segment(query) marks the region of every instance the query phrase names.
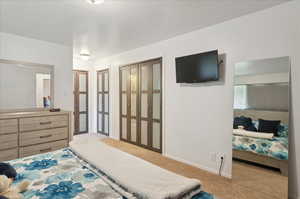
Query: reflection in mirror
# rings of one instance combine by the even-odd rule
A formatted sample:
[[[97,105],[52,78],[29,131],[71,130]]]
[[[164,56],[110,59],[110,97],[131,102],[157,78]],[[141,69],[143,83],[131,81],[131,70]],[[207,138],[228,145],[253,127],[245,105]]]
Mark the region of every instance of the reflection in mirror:
[[[52,107],[53,101],[53,66],[36,64],[5,60],[0,60],[0,111],[3,112],[17,110],[21,110],[41,108],[48,108]]]
[[[289,57],[276,58],[243,62],[235,65],[234,92],[234,109],[233,132],[233,180],[248,188],[250,190],[255,190],[260,189],[272,197],[286,199],[288,198],[288,151],[289,109],[289,80],[290,62]]]

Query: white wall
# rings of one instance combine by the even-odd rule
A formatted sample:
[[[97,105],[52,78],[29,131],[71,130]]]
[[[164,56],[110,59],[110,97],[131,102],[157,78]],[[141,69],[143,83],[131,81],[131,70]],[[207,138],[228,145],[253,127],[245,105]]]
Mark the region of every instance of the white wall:
[[[288,111],[289,107],[289,86],[287,85],[258,85],[260,86],[254,85],[248,85],[247,90],[247,95],[248,107],[249,109],[270,110]]]
[[[73,102],[72,79],[72,48],[65,46],[47,42],[23,37],[11,34],[3,33],[0,32],[0,59],[7,59],[11,60],[29,62],[43,64],[54,65],[54,106],[67,110],[73,110]]]
[[[231,168],[232,146],[231,142],[233,110],[233,85],[234,65],[239,62],[249,60],[286,56],[290,56],[292,63],[292,91],[293,121],[300,121],[300,96],[299,92],[300,86],[300,38],[300,1],[294,1],[263,11],[190,33],[104,59],[97,61],[95,65],[103,67],[110,66],[111,87],[111,106],[112,110],[111,121],[112,125],[111,137],[119,138],[119,110],[118,67],[121,65],[163,56],[163,69],[164,107],[163,111],[164,127],[164,154],[190,163],[212,171],[217,171],[216,164],[210,160],[209,152],[221,152],[226,154],[226,162],[223,175],[231,176]],[[175,57],[206,51],[219,48],[220,53],[226,53],[226,68],[225,83],[220,85],[206,84],[195,86],[183,86],[175,83]],[[294,122],[291,134],[290,165],[290,196],[297,197],[300,178],[300,160],[296,156],[296,151],[300,155],[300,144],[296,145],[300,138],[300,122]]]

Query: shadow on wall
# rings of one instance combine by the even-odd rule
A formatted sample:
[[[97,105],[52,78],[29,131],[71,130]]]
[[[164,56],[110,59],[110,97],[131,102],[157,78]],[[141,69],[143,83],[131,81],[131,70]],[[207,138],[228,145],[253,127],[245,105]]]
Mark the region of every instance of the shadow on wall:
[[[226,65],[227,61],[226,58],[226,54],[224,53],[219,55],[219,59],[220,63],[222,60],[222,63],[220,65],[220,69],[219,67],[220,73],[220,79],[217,81],[210,82],[196,83],[189,84],[187,83],[182,83],[181,82],[180,87],[203,87],[214,86],[218,86],[225,85],[226,75]]]

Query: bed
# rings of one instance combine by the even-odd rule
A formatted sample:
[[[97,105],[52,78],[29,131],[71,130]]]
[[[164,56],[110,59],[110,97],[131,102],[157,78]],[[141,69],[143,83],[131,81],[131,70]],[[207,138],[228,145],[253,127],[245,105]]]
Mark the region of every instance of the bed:
[[[25,180],[31,181],[30,189],[23,193],[25,199],[66,199],[70,198],[107,199],[126,199],[137,198],[148,199],[179,198],[206,199],[215,199],[214,196],[203,191],[199,181],[183,177],[160,168],[142,160],[101,143],[97,139],[97,146],[95,140],[84,142],[76,145],[71,143],[70,147],[53,152],[28,157],[14,160],[8,162],[17,170],[18,174],[14,182],[15,185]],[[148,172],[141,176],[139,172],[144,172],[144,166]],[[133,170],[120,172],[125,168],[131,168]],[[127,162],[132,159],[132,164]],[[85,156],[85,153],[91,154]],[[84,147],[85,150],[81,152]]]
[[[284,137],[275,137],[271,139],[257,138],[237,135],[233,135],[233,158],[235,159],[247,161],[256,163],[262,165],[279,169],[282,175],[288,176],[288,136]],[[234,115],[236,117],[243,116],[252,118],[253,120],[257,120],[260,118],[268,120],[281,120],[282,123],[288,125],[289,123],[289,116],[288,112],[274,111],[252,110],[235,110]]]

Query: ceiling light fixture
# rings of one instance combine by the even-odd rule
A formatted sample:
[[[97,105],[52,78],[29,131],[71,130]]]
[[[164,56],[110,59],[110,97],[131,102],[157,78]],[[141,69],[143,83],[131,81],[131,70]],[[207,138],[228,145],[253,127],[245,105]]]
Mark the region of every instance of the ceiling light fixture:
[[[89,60],[90,56],[90,54],[88,53],[80,53],[80,55],[81,59],[86,61]]]
[[[91,4],[100,4],[104,3],[104,0],[86,0]]]

